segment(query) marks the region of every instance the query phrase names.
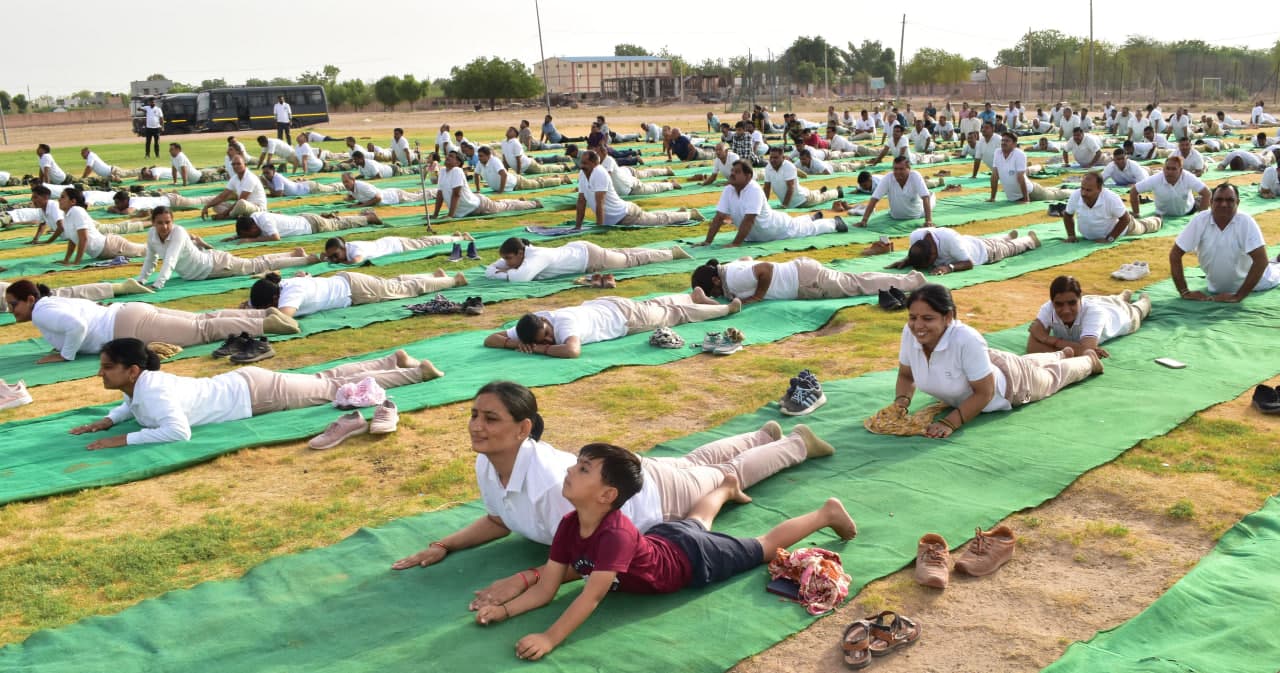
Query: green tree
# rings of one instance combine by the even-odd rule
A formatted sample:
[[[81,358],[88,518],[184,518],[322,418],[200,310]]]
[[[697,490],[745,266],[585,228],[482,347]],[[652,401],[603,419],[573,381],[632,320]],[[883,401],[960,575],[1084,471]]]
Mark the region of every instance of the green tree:
[[[146,77],[145,81],[169,80],[166,76],[160,73],[154,73]]]
[[[12,98],[12,104],[16,107],[19,114],[25,114],[30,106],[30,103],[24,94],[18,94]]]
[[[0,90],[0,110],[10,113],[12,100],[10,94],[6,91]]]
[[[802,86],[813,84],[817,81],[819,68],[809,61],[802,61],[794,65],[793,82]]]
[[[671,60],[671,70],[674,75],[678,76],[692,72],[694,70],[689,63],[679,55],[671,53],[665,45],[656,55],[662,58]]]
[[[883,77],[888,84],[893,84],[896,80],[896,55],[893,49],[883,47],[880,41],[864,40],[859,47],[852,43],[848,43],[847,59],[847,70],[856,74],[860,80],[871,77]]]
[[[644,48],[634,44],[626,43],[615,45],[614,56],[651,56],[650,52]]]
[[[1067,35],[1057,30],[1052,29],[1040,31],[1032,31],[1029,35],[1025,33],[1014,47],[1000,50],[996,58],[996,63],[1001,65],[1026,66],[1028,41],[1030,43],[1031,61],[1032,66],[1040,67],[1060,65],[1063,54],[1078,53],[1082,48],[1082,38]]]
[[[199,89],[204,90],[218,88],[224,88],[228,87],[228,84],[224,78],[214,78],[212,79],[208,79],[202,80],[199,86]]]
[[[420,82],[411,74],[406,74],[400,80],[397,86],[397,92],[400,100],[404,101],[409,103],[411,112],[414,108],[414,103],[423,97],[424,93],[424,82]]]
[[[984,71],[989,69],[989,64],[983,59],[976,57],[972,57],[967,60],[967,64],[971,72]]]
[[[245,81],[244,86],[249,87],[264,87],[269,85],[269,81],[261,78],[250,78]]]
[[[197,91],[197,87],[193,85],[186,83],[174,81],[168,93],[192,93]]]
[[[373,90],[364,82],[358,79],[345,81],[340,85],[343,90],[343,97],[346,103],[352,106],[354,110],[359,111],[369,104],[373,99]]]
[[[334,83],[324,85],[325,94],[328,105],[334,108],[340,107],[348,102],[347,97],[347,91],[342,85]]]
[[[374,85],[373,90],[373,94],[377,101],[383,105],[385,110],[389,110],[401,101],[399,90],[401,79],[393,75],[387,75],[378,80]]]
[[[801,36],[797,38],[783,54],[783,58],[792,65],[793,70],[796,70],[799,64],[807,62],[818,68],[826,67],[833,71],[844,71],[846,53],[838,47],[831,45],[822,36],[812,37]]]
[[[904,67],[903,79],[910,84],[928,84],[931,94],[934,85],[947,85],[967,79],[970,71],[968,59],[960,55],[933,48],[923,48],[918,51]]]
[[[297,79],[297,84],[314,84],[328,86],[336,84],[337,77],[340,71],[339,67],[332,65],[325,65],[320,72],[304,71]]]
[[[274,77],[269,82],[269,86],[291,86],[296,84],[296,81],[290,78],[284,77]]]
[[[497,57],[487,58],[479,57],[463,67],[452,67],[450,80],[444,86],[445,95],[452,98],[488,99],[491,110],[496,108],[496,98],[521,99],[534,98],[542,93],[543,85],[524,64],[517,60],[504,60]]]

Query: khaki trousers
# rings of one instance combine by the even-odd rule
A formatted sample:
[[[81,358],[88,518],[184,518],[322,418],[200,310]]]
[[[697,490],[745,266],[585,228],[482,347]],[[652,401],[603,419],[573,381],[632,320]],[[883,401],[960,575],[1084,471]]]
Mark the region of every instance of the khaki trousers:
[[[1092,360],[1083,356],[1064,358],[1061,352],[1020,355],[989,348],[989,356],[993,365],[1002,371],[1006,378],[1006,399],[1015,407],[1038,401],[1048,397],[1069,385],[1089,377],[1092,373]]]
[[[715,319],[729,315],[730,306],[726,304],[696,304],[688,294],[664,295],[641,302],[619,297],[601,297],[600,299],[611,302],[623,316],[628,328],[628,334],[633,334],[652,331],[660,327],[672,327],[683,324]]]
[[[133,220],[111,223],[98,223],[97,227],[100,232],[104,234],[120,234],[139,233],[144,231],[149,223],[143,221]]]
[[[214,266],[213,270],[208,277],[210,279],[261,274],[274,270],[308,265],[311,261],[305,256],[296,256],[291,253],[273,253],[251,258],[243,258],[237,257],[226,251],[214,249],[206,252],[213,258]]]
[[[105,234],[105,241],[101,252],[97,258],[100,259],[112,259],[118,256],[133,257],[143,257],[146,253],[146,248],[145,244],[132,242],[116,234]]]
[[[312,374],[279,373],[253,366],[241,368],[236,372],[244,377],[249,389],[253,415],[330,404],[339,387],[347,383],[354,383],[371,376],[382,388],[387,389],[422,382],[422,376],[419,368],[397,368],[394,353],[380,359],[346,364],[332,369]]]
[[[388,278],[379,277],[353,272],[342,272],[336,275],[345,277],[351,288],[352,305],[362,305],[396,299],[414,298],[426,294],[455,286],[455,278],[451,276],[440,277],[427,274],[409,274]]]
[[[627,213],[617,222],[612,224],[650,226],[675,224],[690,221],[688,210],[647,212],[643,210],[640,206],[634,203],[627,202]]]
[[[1131,218],[1131,223],[1124,233],[1124,235],[1140,235],[1157,232],[1162,228],[1162,218],[1158,216],[1152,216],[1144,218]]]
[[[530,190],[558,186],[565,184],[563,176],[551,176],[539,178],[530,178],[517,175],[515,178],[515,183],[511,191],[524,190]]]
[[[1028,195],[1030,201],[1063,200],[1070,198],[1071,190],[1064,189],[1048,188],[1033,182],[1031,190]]]
[[[254,335],[263,335],[263,322],[266,312],[262,310],[224,310],[213,313],[201,314],[162,308],[143,302],[129,302],[122,304],[116,315],[113,336],[117,338],[133,337],[145,342],[158,341],[184,346],[213,343],[244,332]]]
[[[176,192],[163,192],[162,195],[168,198],[171,206],[174,210],[183,210],[198,209],[202,208],[212,201],[215,196],[195,197],[191,197],[185,196]]]
[[[360,215],[349,215],[334,217],[324,217],[311,213],[300,214],[311,226],[313,233],[323,233],[369,226],[367,217]]]
[[[229,205],[227,201],[215,206],[215,213],[226,213],[220,217],[235,218],[244,215],[248,215],[260,212],[266,212],[266,208],[242,199],[240,199]]]
[[[873,294],[892,288],[911,291],[927,283],[926,277],[917,270],[905,275],[876,272],[852,273],[833,270],[810,258],[800,257],[791,261],[796,264],[799,284],[797,298],[802,300],[847,297]]]
[[[52,295],[59,297],[78,298],[97,301],[114,298],[114,289],[111,283],[100,282],[80,285],[52,288]],[[11,284],[0,280],[0,295],[4,294]],[[0,314],[10,312],[7,303],[0,302]]]
[[[660,193],[674,190],[676,187],[674,183],[666,181],[648,182],[637,182],[632,185],[631,190],[628,195],[634,196]]]
[[[343,188],[340,183],[328,184],[321,183],[311,180],[303,181],[296,183],[302,186],[307,186],[309,194],[328,193],[343,191]]]
[[[477,206],[470,214],[490,214],[508,211],[531,210],[539,207],[537,203],[531,200],[507,199],[499,200],[495,200],[483,195],[477,195],[479,202]]]
[[[557,165],[545,165],[541,164],[535,160],[526,157],[520,162],[523,170],[518,172],[522,174],[536,174],[543,173],[562,172],[563,168]]]
[[[860,171],[867,165],[863,162],[834,162],[830,164],[834,172],[841,173],[847,173]]]
[[[1012,240],[1006,236],[997,236],[995,237],[984,237],[979,239],[987,250],[988,254],[988,259],[986,263],[991,264],[1036,248],[1035,240],[1028,236],[1022,236]]]
[[[461,242],[462,238],[449,235],[436,235],[432,236],[425,236],[417,238],[395,237],[401,244],[405,251],[420,250],[431,246],[450,243]]]
[[[607,249],[593,243],[585,241],[576,242],[587,249],[588,257],[586,272],[598,272],[603,270],[620,269],[673,260],[671,249],[628,248],[618,249]]]
[[[647,169],[643,168],[631,167],[632,173],[639,179],[655,177],[669,177],[674,176],[674,171],[670,168],[651,168]]]
[[[837,190],[833,189],[821,190],[809,190],[805,188],[797,186],[800,195],[804,198],[799,204],[784,206],[790,208],[810,207],[835,200],[837,196]]]
[[[800,463],[806,459],[806,450],[803,440],[794,434],[775,440],[768,434],[760,430],[726,438],[704,445],[681,457],[675,458],[654,458],[642,457],[642,468],[658,489],[664,520],[677,520],[686,518],[694,504],[721,484],[726,473],[735,474],[743,490],[782,470]]]
[[[394,191],[397,195],[397,205],[417,202],[421,202],[428,198],[434,199],[438,190],[426,190],[430,192],[429,195],[422,190],[407,190],[396,188],[392,188],[386,191]]]
[[[1117,294],[1115,295],[1085,295],[1082,300],[1087,299],[1092,302],[1097,303],[1104,303],[1111,304],[1120,308],[1130,316],[1130,323],[1129,330],[1121,334],[1114,335],[1119,336],[1135,332],[1140,328],[1142,320],[1146,317],[1140,308],[1129,300],[1125,299],[1124,295]]]

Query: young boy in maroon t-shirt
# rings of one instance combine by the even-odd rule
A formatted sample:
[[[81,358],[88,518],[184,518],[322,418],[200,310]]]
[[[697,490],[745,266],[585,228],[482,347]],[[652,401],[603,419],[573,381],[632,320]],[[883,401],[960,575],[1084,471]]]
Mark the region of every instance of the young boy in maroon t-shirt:
[[[687,519],[659,524],[642,536],[619,508],[641,488],[643,480],[640,458],[628,450],[608,444],[594,443],[581,448],[577,463],[567,472],[561,492],[576,510],[563,518],[553,539],[545,574],[528,590],[505,604],[485,606],[478,611],[475,621],[484,626],[547,605],[571,569],[587,580],[581,593],[546,632],[527,635],[516,644],[517,657],[536,661],[553,650],[587,619],[609,591],[618,590],[634,593],[667,593],[720,581],[774,560],[778,548],[787,548],[822,528],[831,527],[841,539],[848,540],[856,536],[856,525],[839,500],[831,498],[819,510],[785,521],[758,538],[737,538],[710,531],[714,518],[725,501],[751,502],[733,476],[727,474],[721,486],[694,505]]]

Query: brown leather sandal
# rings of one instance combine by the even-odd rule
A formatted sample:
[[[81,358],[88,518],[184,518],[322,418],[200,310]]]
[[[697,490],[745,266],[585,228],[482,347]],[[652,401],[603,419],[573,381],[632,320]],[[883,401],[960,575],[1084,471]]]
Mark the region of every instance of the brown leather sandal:
[[[874,617],[869,627],[871,639],[868,647],[872,656],[883,656],[902,646],[910,645],[917,641],[921,634],[921,628],[913,620],[892,611],[884,611]],[[886,619],[891,616],[891,620]]]
[[[863,669],[871,663],[870,645],[871,641],[871,623],[867,620],[863,619],[850,623],[844,631],[841,645],[845,665],[852,669]]]

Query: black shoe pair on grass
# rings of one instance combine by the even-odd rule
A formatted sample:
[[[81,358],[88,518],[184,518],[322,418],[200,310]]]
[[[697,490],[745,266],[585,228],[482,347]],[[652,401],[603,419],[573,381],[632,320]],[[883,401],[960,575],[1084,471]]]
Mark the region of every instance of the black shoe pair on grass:
[[[1259,384],[1255,389],[1252,401],[1254,408],[1265,414],[1280,414],[1280,390],[1264,384]]]
[[[243,332],[238,335],[228,337],[225,342],[210,355],[215,358],[228,357],[231,362],[238,364],[244,364],[256,362],[274,357],[275,353],[266,336],[252,337],[247,332]]]
[[[903,291],[895,287],[887,290],[880,290],[878,296],[878,302],[880,307],[885,310],[894,311],[906,308],[907,304],[907,297]]]

